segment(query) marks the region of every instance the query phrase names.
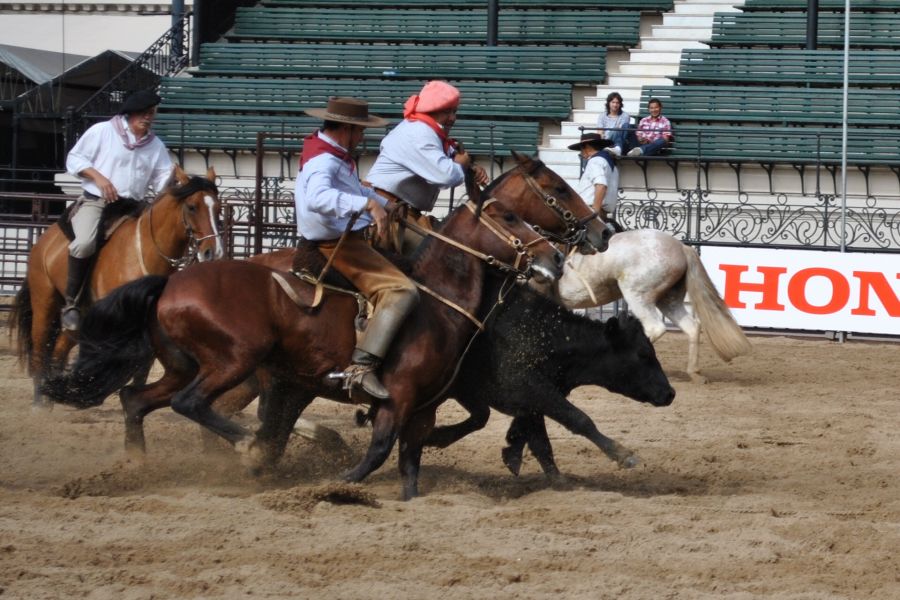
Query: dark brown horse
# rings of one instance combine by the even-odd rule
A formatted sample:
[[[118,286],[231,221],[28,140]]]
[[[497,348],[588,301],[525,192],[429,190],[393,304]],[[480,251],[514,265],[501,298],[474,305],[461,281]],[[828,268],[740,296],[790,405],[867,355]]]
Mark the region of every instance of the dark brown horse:
[[[525,221],[531,225],[546,238],[564,245],[580,247],[583,253],[589,253],[595,250],[602,252],[607,248],[611,233],[599,216],[588,207],[578,193],[561,177],[538,159],[511,152],[518,165],[493,181],[483,192],[484,196],[497,198],[505,202]]]
[[[348,401],[347,394],[325,376],[346,366],[355,343],[353,320],[358,308],[353,296],[327,294],[318,309],[300,308],[275,281],[272,270],[249,262],[223,261],[196,265],[169,278],[147,277],[120,288],[90,310],[83,321],[80,356],[70,374],[48,383],[47,392],[55,400],[82,407],[96,405],[131,377],[135,365],[154,353],[164,365],[165,375],[153,385],[124,388],[120,394],[126,414],[126,440],[132,447],[143,448],[143,419],[149,412],[167,405],[240,447],[247,447],[255,464],[267,464],[277,460],[301,411],[318,395]],[[487,297],[494,298],[503,283],[529,273],[552,280],[560,275],[561,254],[500,202],[485,203],[483,212],[471,202],[455,210],[439,232],[445,239],[428,238],[414,257],[412,277],[424,286],[420,304],[407,321],[383,364],[383,380],[392,397],[373,406],[373,438],[364,460],[344,477],[357,482],[382,465],[398,437],[401,441],[400,462],[406,498],[416,495],[420,454],[407,449],[419,448],[433,426],[435,402],[425,410],[416,410],[440,396],[452,377],[463,350],[485,317],[479,310]],[[251,376],[259,368],[271,376],[266,392],[266,419],[256,435],[210,409],[214,399]],[[299,282],[293,289],[305,305],[312,303],[313,289]],[[349,400],[373,403],[371,398],[355,395]],[[514,266],[526,261],[527,269]]]
[[[164,191],[138,218],[127,220],[117,228],[96,255],[85,300],[87,304],[105,296],[116,287],[145,275],[167,275],[175,270],[188,249],[199,262],[223,257],[223,246],[218,225],[219,203],[214,170],[209,168],[205,178],[188,176],[176,165],[172,178]],[[44,379],[64,365],[67,357],[77,341],[70,333],[60,334],[59,317],[67,275],[68,241],[58,224],[53,224],[41,236],[30,252],[26,280],[17,295],[10,322],[12,334],[17,332],[19,358],[27,364],[29,374],[34,380],[34,406],[45,405],[39,388]]]

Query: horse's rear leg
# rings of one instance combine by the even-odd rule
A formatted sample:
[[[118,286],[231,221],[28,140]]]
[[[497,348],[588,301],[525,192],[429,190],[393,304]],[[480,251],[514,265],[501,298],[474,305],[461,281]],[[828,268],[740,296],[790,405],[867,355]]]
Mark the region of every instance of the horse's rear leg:
[[[699,383],[707,383],[706,379],[699,370],[700,324],[687,308],[684,302],[684,290],[679,291],[674,288],[658,302],[659,307],[665,316],[669,319],[687,335],[689,342],[687,372],[692,381]]]
[[[260,389],[261,401],[265,402],[267,408],[262,414],[263,419],[253,445],[253,455],[254,467],[264,467],[274,465],[283,454],[295,424],[303,410],[313,401],[314,395],[293,384],[273,378],[268,384]]]
[[[371,441],[363,460],[355,467],[343,475],[343,480],[351,482],[359,482],[382,465],[389,455],[398,437],[398,423],[402,421],[401,415],[399,415],[393,400],[389,399],[380,404],[373,420],[373,429]]]
[[[194,421],[235,445],[242,443],[251,444],[253,436],[246,428],[215,412],[211,407],[212,402],[221,394],[235,385],[235,379],[224,379],[221,374],[205,374],[201,373],[183,389],[174,395],[171,404],[174,411]],[[241,376],[237,381],[245,379]]]
[[[145,385],[149,377],[149,375],[155,361],[155,358],[151,358],[146,364],[141,366],[135,373],[132,379],[132,385],[139,386]]]
[[[399,468],[402,480],[403,492],[403,500],[409,500],[418,496],[418,481],[423,447],[434,427],[436,414],[436,407],[434,405],[413,414],[404,427],[400,435]]]
[[[120,390],[119,395],[124,414],[125,428],[125,444],[126,452],[133,458],[142,457],[145,452],[144,418],[153,411],[169,406],[174,394],[185,387],[191,381],[192,373],[174,370],[167,370],[160,379],[152,384],[143,386],[129,385]]]
[[[38,301],[36,290],[32,290],[32,296],[33,314],[30,334],[32,345],[32,352],[29,363],[29,369],[33,379],[33,393],[32,408],[37,411],[50,410],[54,403],[47,399],[40,390],[44,381],[52,372],[53,367],[52,350],[55,346],[53,330],[59,331],[57,319],[61,306],[61,302],[48,301],[48,306],[37,307]],[[58,337],[67,337],[63,334]]]
[[[470,413],[469,417],[461,422],[451,425],[434,428],[424,441],[424,445],[432,447],[446,448],[469,434],[484,428],[488,421],[490,414],[490,406],[476,397],[478,394],[462,394],[455,400]]]

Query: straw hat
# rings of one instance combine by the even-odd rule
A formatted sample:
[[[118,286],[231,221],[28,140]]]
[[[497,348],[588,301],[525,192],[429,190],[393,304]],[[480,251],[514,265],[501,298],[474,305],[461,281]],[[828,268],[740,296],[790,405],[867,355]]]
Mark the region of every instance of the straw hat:
[[[326,108],[311,108],[304,111],[308,115],[328,121],[332,121],[365,127],[383,127],[389,122],[385,119],[368,113],[368,101],[350,97],[331,97]]]

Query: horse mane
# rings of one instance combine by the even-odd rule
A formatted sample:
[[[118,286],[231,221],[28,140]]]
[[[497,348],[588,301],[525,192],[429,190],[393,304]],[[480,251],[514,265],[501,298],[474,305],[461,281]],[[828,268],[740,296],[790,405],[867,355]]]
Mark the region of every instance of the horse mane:
[[[172,195],[175,199],[180,201],[198,192],[208,192],[218,196],[218,189],[215,183],[204,177],[198,176],[190,176],[187,182],[181,185],[176,184],[167,186],[157,197],[157,200],[166,194]]]
[[[482,192],[486,197],[490,197],[496,187],[499,187],[505,180],[511,176],[516,169],[514,168],[503,173],[492,181]],[[545,165],[542,161],[536,158],[531,158],[531,167],[525,171],[529,175],[533,175]]]

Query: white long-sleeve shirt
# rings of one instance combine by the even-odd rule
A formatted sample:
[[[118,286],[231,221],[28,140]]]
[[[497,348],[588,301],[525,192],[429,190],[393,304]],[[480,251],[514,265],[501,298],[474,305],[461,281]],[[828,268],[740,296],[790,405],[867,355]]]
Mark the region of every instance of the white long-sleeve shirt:
[[[94,168],[111,181],[120,196],[140,200],[146,196],[150,187],[157,193],[161,192],[171,175],[173,164],[165,146],[159,138],[154,138],[150,143],[129,151],[109,120],[92,125],[81,137],[67,155],[66,168],[69,173],[77,177],[87,168]],[[98,186],[91,179],[81,178],[81,185],[83,190],[97,196],[102,195]],[[113,118],[126,120],[123,124],[131,143],[138,141],[128,127],[126,118],[122,115]]]
[[[384,207],[387,201],[376,194],[374,190],[361,184],[356,170],[351,168],[350,164],[331,154],[322,153],[307,161],[303,166],[296,180],[295,189],[295,204],[298,233],[306,239],[317,241],[331,240],[341,237],[354,211],[362,213],[354,225],[354,231],[364,228],[373,222],[365,207],[371,197]],[[337,148],[347,151],[326,135],[320,131],[317,136]]]
[[[366,178],[373,186],[390,192],[421,211],[432,211],[440,189],[457,186],[464,182],[465,174],[462,167],[445,154],[440,137],[425,122],[404,120],[395,127],[381,142],[379,155]]]

